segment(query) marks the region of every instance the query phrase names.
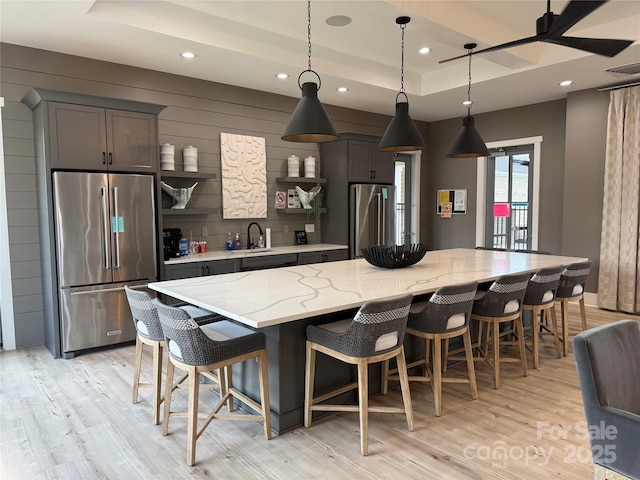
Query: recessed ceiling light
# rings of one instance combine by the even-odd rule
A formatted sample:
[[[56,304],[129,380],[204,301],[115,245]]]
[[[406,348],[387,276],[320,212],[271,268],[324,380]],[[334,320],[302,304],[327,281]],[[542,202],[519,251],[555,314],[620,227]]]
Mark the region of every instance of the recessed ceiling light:
[[[345,26],[351,23],[352,21],[353,20],[349,17],[344,15],[333,15],[335,16],[328,17],[326,20],[326,24],[330,26],[339,27]]]
[[[196,58],[197,56],[195,53],[186,51],[181,53],[180,52],[180,56],[183,58],[190,59]]]
[[[349,89],[346,87],[338,87],[336,90],[341,93],[347,92]]]
[[[275,76],[279,79],[286,79],[290,76],[286,73],[279,73]]]
[[[428,54],[430,52],[430,48],[428,47],[423,47],[418,50],[418,52],[421,54]]]
[[[560,86],[568,86],[572,84],[574,82],[571,80],[566,80],[559,83]]]

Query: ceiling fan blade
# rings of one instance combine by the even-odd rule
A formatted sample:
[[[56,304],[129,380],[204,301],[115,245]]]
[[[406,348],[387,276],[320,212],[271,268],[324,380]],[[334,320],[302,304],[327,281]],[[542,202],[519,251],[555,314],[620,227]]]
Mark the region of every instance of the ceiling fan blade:
[[[547,33],[548,37],[557,37],[563,34],[581,20],[605,3],[609,0],[572,0],[565,8],[549,29]]]
[[[472,52],[472,55],[505,49],[521,45],[532,43],[546,38],[545,36],[538,35],[529,37],[509,42],[499,45],[479,50]],[[455,60],[462,58],[468,57],[468,53],[466,54],[444,60],[439,61],[440,64]]]
[[[542,40],[546,42],[573,48],[609,57],[613,57],[635,42],[628,40],[571,37],[560,36],[561,37],[550,38]]]

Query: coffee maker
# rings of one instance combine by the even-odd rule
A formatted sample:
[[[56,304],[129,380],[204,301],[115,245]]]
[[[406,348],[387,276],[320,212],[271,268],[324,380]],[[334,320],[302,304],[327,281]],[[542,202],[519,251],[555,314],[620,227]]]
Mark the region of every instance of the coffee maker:
[[[167,260],[178,257],[180,256],[179,251],[179,242],[182,237],[182,233],[181,229],[175,228],[163,229],[164,260]]]

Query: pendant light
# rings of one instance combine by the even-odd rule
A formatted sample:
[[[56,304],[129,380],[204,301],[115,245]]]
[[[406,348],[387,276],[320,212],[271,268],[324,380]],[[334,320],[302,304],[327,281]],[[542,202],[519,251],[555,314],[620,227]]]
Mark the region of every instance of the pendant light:
[[[474,118],[471,114],[472,101],[471,100],[471,64],[472,50],[478,46],[474,43],[464,44],[464,48],[468,50],[468,82],[467,99],[464,103],[468,110],[467,115],[463,120],[463,125],[448,152],[446,156],[450,158],[472,158],[489,156],[488,150],[484,142],[475,128],[474,123]]]
[[[307,4],[308,26],[308,69],[303,71],[298,78],[298,85],[302,92],[302,96],[291,117],[281,140],[292,142],[324,142],[336,140],[338,136],[326,111],[318,98],[317,93],[320,88],[321,82],[320,76],[311,68],[311,2],[308,0]],[[318,79],[318,83],[310,82],[300,83],[302,76],[308,72],[313,73]]]
[[[401,51],[401,87],[396,97],[395,115],[388,126],[379,144],[378,149],[382,151],[397,152],[425,149],[425,143],[417,127],[409,115],[409,109],[408,98],[405,92],[404,85],[404,34],[406,26],[410,22],[410,17],[404,16],[396,18],[396,24],[400,25],[402,34]],[[398,102],[400,95],[404,96],[404,102]]]

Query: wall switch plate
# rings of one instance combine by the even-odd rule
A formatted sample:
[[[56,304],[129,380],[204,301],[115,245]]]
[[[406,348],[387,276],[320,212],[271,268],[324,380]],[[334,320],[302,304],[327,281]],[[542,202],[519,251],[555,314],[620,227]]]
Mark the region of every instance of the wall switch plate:
[[[305,224],[305,231],[308,233],[314,233],[315,231],[315,224]]]
[[[207,237],[208,235],[208,231],[207,227],[202,227],[201,232],[201,236],[203,237]]]
[[[286,224],[284,226],[284,233],[289,233],[289,226],[290,225]]]

